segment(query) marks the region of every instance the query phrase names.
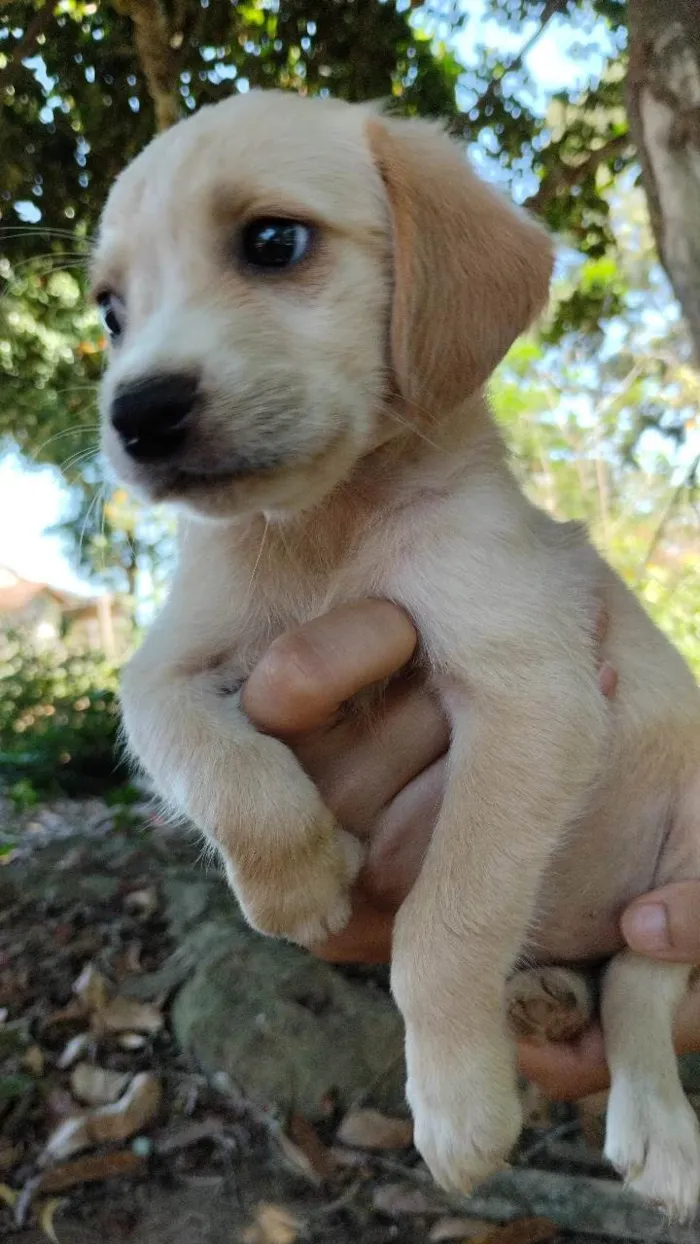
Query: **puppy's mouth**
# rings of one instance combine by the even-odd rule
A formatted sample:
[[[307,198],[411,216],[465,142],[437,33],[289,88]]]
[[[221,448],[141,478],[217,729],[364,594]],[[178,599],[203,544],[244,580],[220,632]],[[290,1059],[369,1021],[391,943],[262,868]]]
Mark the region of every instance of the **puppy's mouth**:
[[[107,447],[119,476],[148,503],[181,505],[205,517],[231,517],[253,511],[295,512],[318,499],[348,471],[348,439],[346,426],[341,426],[323,443],[289,446],[282,450],[257,449],[244,453],[223,449],[216,460],[214,446],[196,448],[191,454],[181,453],[169,461],[139,461],[120,452],[115,460],[113,445]]]
[[[203,497],[210,493],[220,493],[246,483],[271,477],[282,468],[293,465],[288,457],[280,454],[246,456],[222,457],[222,461],[215,465],[194,463],[190,465],[182,460],[169,463],[139,462],[131,459],[126,467],[122,459],[119,471],[154,503],[161,503]]]
[[[255,479],[265,478],[288,464],[288,460],[280,456],[271,456],[264,459],[240,459],[229,466],[213,468],[205,468],[181,466],[172,468],[162,479],[153,481],[154,488],[158,490],[163,499],[180,497],[219,489]]]

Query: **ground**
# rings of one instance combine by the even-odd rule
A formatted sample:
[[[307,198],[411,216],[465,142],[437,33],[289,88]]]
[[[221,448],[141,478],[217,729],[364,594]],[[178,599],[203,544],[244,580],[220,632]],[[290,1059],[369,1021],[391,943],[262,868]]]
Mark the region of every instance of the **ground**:
[[[469,1199],[445,1196],[435,1187],[414,1149],[402,1094],[401,1027],[382,972],[334,969],[295,949],[262,939],[246,929],[219,878],[202,863],[195,839],[161,824],[142,806],[122,807],[94,800],[46,805],[22,814],[0,801],[0,832],[6,849],[0,874],[0,1239],[32,1244],[52,1239],[60,1244],[412,1244],[474,1238],[494,1244],[655,1240],[656,1244],[692,1244],[699,1228],[672,1228],[656,1213],[625,1194],[600,1155],[600,1100],[579,1111],[530,1098],[529,1123],[512,1167]]]

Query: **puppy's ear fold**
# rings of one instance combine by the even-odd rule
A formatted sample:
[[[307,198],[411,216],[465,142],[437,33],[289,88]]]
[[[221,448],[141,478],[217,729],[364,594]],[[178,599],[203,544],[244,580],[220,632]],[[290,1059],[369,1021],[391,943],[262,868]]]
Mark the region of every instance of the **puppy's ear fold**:
[[[391,359],[398,388],[407,402],[436,413],[453,408],[483,384],[514,341],[546,304],[553,262],[553,246],[545,232],[476,177],[455,144],[437,128],[428,124],[372,117],[367,122],[368,140],[389,199],[393,236],[393,298],[391,332]]]

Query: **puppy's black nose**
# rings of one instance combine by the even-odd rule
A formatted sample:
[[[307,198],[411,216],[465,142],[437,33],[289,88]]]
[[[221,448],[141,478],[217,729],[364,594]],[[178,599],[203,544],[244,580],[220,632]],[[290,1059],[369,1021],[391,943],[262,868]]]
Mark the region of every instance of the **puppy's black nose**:
[[[199,385],[198,376],[187,373],[154,374],[119,386],[112,403],[111,422],[119,436],[123,447],[132,458],[139,461],[168,459],[183,447],[192,424],[192,416]]]

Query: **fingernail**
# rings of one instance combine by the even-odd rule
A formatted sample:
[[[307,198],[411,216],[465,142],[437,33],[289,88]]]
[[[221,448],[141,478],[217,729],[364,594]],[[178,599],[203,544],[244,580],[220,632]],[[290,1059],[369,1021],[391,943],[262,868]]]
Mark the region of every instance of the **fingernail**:
[[[624,931],[627,942],[633,950],[646,951],[662,951],[670,948],[668,916],[666,908],[663,904],[640,904],[628,910],[624,918]]]

